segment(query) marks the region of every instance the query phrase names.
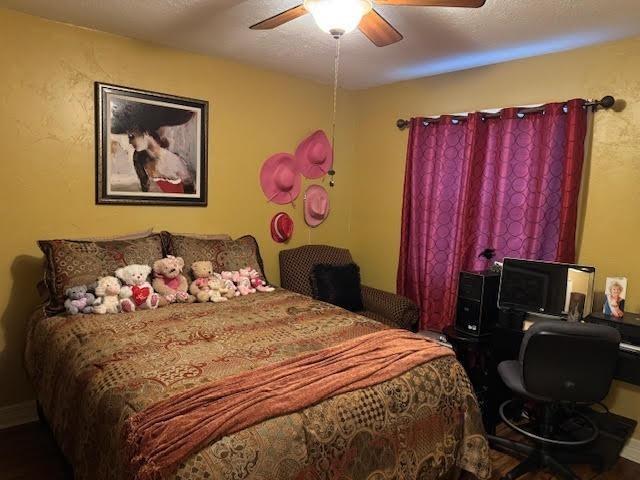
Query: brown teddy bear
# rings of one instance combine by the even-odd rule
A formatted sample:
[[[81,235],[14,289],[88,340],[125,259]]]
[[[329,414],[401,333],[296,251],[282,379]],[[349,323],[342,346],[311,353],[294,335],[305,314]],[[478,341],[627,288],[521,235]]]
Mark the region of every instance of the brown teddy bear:
[[[189,290],[191,294],[195,296],[198,302],[219,301],[228,300],[224,297],[221,297],[219,291],[211,288],[215,280],[212,262],[208,261],[197,261],[192,264],[191,268],[193,276],[195,279],[191,284]]]
[[[189,284],[186,278],[182,273],[184,266],[184,260],[180,257],[169,255],[167,257],[160,260],[155,261],[153,265],[153,271],[154,277],[152,283],[153,289],[161,295],[160,303],[161,307],[167,304],[176,302],[181,303],[192,303],[197,299],[188,293]]]

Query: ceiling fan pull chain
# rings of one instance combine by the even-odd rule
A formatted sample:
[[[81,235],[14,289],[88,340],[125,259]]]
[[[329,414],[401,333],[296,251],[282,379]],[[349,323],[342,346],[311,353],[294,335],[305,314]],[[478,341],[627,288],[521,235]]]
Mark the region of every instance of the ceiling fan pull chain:
[[[337,94],[339,74],[340,43],[340,35],[336,39],[336,49],[334,61],[334,72],[333,105],[332,128],[332,155],[335,163],[335,135],[336,127],[337,105]],[[327,172],[330,176],[329,184],[332,188],[335,184],[334,179],[335,171],[333,168]]]

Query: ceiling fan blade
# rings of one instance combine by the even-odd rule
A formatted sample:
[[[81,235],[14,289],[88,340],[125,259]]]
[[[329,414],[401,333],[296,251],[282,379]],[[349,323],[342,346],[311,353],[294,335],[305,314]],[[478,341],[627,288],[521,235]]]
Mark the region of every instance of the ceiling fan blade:
[[[300,4],[260,22],[250,26],[250,29],[261,30],[273,29],[283,24],[295,19],[308,13],[303,4]]]
[[[477,8],[481,7],[485,4],[486,0],[376,0],[376,4],[381,5],[411,6],[429,6],[452,7],[458,7]]]
[[[360,31],[373,43],[378,47],[382,47],[401,41],[403,37],[392,25],[374,10],[372,10],[362,18],[359,24]]]

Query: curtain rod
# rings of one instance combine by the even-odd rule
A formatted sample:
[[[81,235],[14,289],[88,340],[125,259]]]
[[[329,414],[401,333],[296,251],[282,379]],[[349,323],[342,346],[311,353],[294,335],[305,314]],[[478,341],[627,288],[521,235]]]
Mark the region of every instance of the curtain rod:
[[[611,108],[615,102],[615,97],[608,95],[601,98],[603,99],[584,102],[584,107],[593,107],[594,111],[599,107],[606,109]],[[519,110],[518,114],[536,113],[544,111],[544,105],[537,107],[524,108]],[[403,130],[409,127],[410,123],[410,120],[402,119],[398,119],[395,124],[399,130]],[[500,112],[479,112],[483,114],[484,118],[496,118],[500,116]],[[459,121],[464,120],[468,117],[465,114],[460,116],[452,116],[451,119]],[[427,117],[424,119],[432,123],[439,121],[440,117]]]

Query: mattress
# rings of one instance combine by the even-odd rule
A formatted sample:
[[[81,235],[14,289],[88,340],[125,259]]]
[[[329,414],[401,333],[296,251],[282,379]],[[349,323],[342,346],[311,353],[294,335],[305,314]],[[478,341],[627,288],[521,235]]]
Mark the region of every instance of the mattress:
[[[223,303],[175,304],[156,310],[114,315],[34,316],[30,319],[25,354],[26,368],[36,390],[38,401],[59,445],[72,466],[77,479],[126,479],[123,427],[128,417],[155,403],[182,392],[233,375],[327,347],[388,327],[376,321],[280,288],[274,292],[239,297]],[[432,360],[380,384],[333,397],[290,414],[272,418],[214,441],[184,461],[170,479],[258,479],[262,480],[309,479],[373,480],[414,478],[437,479],[455,478],[464,469],[483,479],[490,477],[489,452],[476,400],[464,370],[452,355]]]

